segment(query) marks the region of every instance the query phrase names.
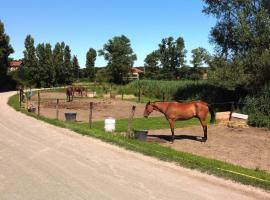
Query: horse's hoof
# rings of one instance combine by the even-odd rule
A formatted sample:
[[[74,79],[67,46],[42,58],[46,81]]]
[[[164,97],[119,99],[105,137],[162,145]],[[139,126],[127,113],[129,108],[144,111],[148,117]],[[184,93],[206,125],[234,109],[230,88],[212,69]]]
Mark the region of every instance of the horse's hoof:
[[[206,142],[207,140],[207,138],[203,137],[202,140],[202,142]]]

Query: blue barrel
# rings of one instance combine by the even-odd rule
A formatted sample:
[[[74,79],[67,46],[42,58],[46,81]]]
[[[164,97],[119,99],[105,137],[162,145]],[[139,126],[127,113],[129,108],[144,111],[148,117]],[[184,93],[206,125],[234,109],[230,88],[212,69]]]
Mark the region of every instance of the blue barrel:
[[[76,121],[76,114],[78,113],[65,113],[65,117],[66,121]]]

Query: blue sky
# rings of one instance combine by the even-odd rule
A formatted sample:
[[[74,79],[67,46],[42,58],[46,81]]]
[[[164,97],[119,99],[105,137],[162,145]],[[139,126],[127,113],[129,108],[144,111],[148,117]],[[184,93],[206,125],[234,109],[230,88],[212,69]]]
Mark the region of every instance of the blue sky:
[[[180,36],[184,38],[186,47],[188,51],[187,60],[190,61],[190,54],[191,50],[200,46],[205,48],[212,52],[214,47],[209,44],[209,33],[211,28],[215,23],[215,19],[205,15],[202,12],[203,4],[202,0],[132,0],[51,0],[0,0],[0,5],[6,9],[1,9],[0,16],[0,20],[5,24],[6,33],[10,36],[12,45],[15,51],[11,56],[17,59],[23,57],[24,41],[27,34],[31,34],[35,40],[35,44],[45,42],[49,42],[54,46],[56,42],[63,41],[71,47],[72,53],[78,57],[81,67],[85,66],[85,55],[90,47],[100,50],[106,42],[111,38],[122,34],[126,35],[131,41],[132,47],[138,58],[134,65],[139,66],[143,65],[145,56],[157,48],[162,38],[172,36],[176,38]],[[107,64],[102,57],[97,58],[96,66],[103,66]]]

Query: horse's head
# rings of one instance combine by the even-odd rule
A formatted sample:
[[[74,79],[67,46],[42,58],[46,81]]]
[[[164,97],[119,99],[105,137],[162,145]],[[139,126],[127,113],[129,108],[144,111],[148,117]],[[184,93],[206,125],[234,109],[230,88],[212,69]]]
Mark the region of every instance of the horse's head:
[[[153,105],[150,103],[150,101],[146,104],[144,112],[144,117],[146,117],[146,118],[151,114],[154,109]]]

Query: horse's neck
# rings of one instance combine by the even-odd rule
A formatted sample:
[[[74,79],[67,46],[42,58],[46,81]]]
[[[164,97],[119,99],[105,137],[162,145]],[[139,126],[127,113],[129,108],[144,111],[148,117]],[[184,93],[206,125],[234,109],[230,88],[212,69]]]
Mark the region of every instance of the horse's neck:
[[[162,103],[157,102],[153,104],[154,110],[158,111],[165,114],[166,111],[168,106],[166,103],[162,102]]]

